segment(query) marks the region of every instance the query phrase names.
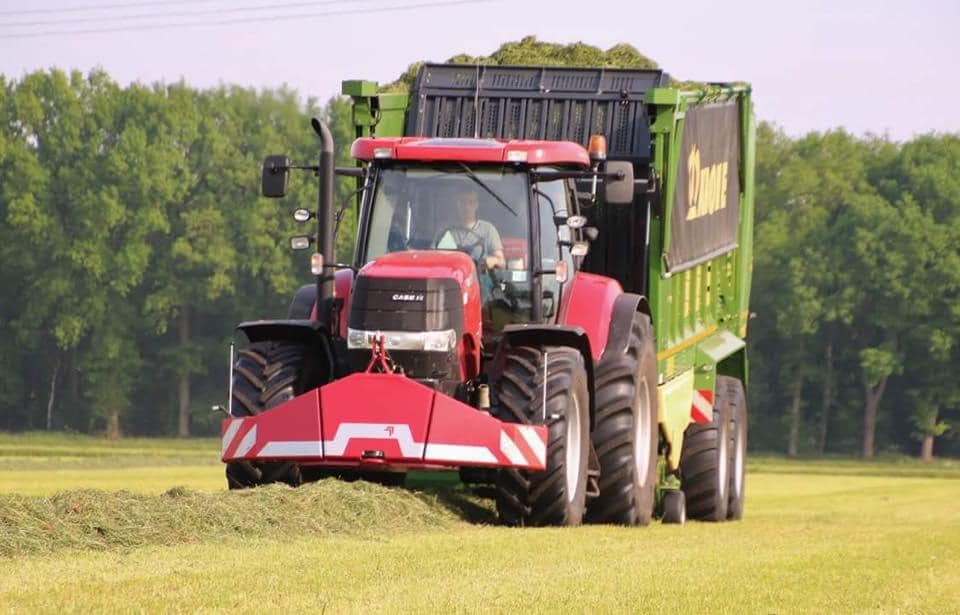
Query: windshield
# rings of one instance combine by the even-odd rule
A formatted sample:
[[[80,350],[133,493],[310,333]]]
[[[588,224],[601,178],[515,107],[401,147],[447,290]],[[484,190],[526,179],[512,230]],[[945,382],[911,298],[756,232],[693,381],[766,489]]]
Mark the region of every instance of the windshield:
[[[433,167],[399,165],[382,168],[379,172],[368,220],[366,241],[360,252],[363,262],[369,262],[386,253],[417,249],[457,250],[469,254],[476,264],[482,291],[484,331],[495,332],[510,322],[530,322],[531,288],[529,237],[529,191],[526,174],[504,167],[468,167],[464,165]]]

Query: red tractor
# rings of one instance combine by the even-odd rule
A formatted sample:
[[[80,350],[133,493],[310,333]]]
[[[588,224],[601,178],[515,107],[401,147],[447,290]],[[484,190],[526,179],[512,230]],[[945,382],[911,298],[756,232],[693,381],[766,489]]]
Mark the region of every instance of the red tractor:
[[[458,470],[465,483],[494,485],[499,518],[511,525],[579,525],[584,519],[627,524],[648,524],[654,511],[658,446],[656,355],[649,309],[643,296],[624,292],[615,279],[578,270],[598,230],[587,225],[579,207],[600,197],[611,206],[633,202],[636,181],[630,162],[605,161],[605,141],[596,137],[589,149],[568,141],[544,141],[407,137],[357,139],[351,150],[360,167],[334,170],[331,132],[320,122],[313,120],[322,144],[319,166],[298,166],[281,156],[269,156],[263,167],[263,194],[270,197],[284,196],[290,168],[314,169],[319,177],[318,233],[292,239],[293,248],[315,247],[310,264],[317,281],[297,292],[287,320],[245,322],[239,326],[250,342],[234,362],[230,415],[223,424],[222,455],[231,489],[281,481],[293,485],[324,477],[362,478],[396,485],[412,470]],[[334,172],[360,177],[362,191],[356,251],[353,263],[334,263]],[[312,212],[297,210],[301,222],[314,217]]]

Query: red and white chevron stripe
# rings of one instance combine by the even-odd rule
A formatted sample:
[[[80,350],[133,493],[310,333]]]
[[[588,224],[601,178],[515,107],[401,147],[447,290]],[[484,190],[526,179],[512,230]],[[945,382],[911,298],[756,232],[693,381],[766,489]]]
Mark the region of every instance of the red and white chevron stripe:
[[[240,459],[265,459],[289,457],[304,458],[345,457],[353,439],[390,441],[396,443],[404,458],[409,460],[419,458],[429,462],[438,462],[446,464],[492,465],[540,470],[546,467],[546,432],[529,425],[503,424],[500,430],[499,449],[496,453],[487,446],[458,443],[426,443],[414,441],[409,424],[344,423],[339,426],[333,439],[321,441],[317,440],[290,441],[273,440],[258,442],[256,420],[236,418],[224,422],[222,441],[222,458],[226,461]]]
[[[541,436],[532,426],[513,424],[503,424],[500,434],[500,450],[513,466],[546,468],[546,436]]]
[[[241,418],[236,418],[225,421],[222,437],[222,458],[241,458],[249,454],[256,443],[257,435],[257,427],[255,422]]]
[[[713,414],[713,391],[708,389],[703,390],[694,390],[693,399],[691,409],[691,419],[697,423],[711,423]]]

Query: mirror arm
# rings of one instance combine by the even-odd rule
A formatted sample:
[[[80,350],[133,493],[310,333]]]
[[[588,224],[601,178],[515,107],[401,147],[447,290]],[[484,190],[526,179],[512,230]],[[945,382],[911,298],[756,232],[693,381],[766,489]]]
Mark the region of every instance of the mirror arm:
[[[335,174],[341,176],[345,176],[361,178],[364,177],[364,170],[359,167],[335,167]],[[305,170],[317,172],[319,168],[318,165],[306,165],[290,164],[289,166],[283,167],[277,166],[270,170],[275,174],[281,172],[286,169]]]
[[[361,178],[363,178],[365,175],[364,169],[360,167],[335,167],[335,175],[342,176]]]

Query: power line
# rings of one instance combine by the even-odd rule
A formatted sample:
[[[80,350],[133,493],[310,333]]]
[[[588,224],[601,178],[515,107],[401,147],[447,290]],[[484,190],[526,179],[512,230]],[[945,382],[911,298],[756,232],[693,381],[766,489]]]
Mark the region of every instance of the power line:
[[[183,11],[143,13],[130,15],[111,15],[91,17],[80,17],[61,19],[20,22],[0,22],[0,27],[27,27],[96,22],[111,22],[142,19],[192,17],[241,13],[254,11],[261,12],[273,9],[282,10],[315,6],[345,4],[353,4],[383,1],[384,0],[352,0],[348,2],[341,0],[319,0],[305,2],[285,3],[273,5],[263,5],[200,10],[201,11]]]
[[[147,0],[149,1],[122,3],[106,4],[68,7],[60,8],[36,9],[0,11],[0,15],[52,14],[53,13],[64,13],[83,12],[110,9],[124,9],[146,7],[151,6],[196,4],[201,3],[223,2],[225,0]]]
[[[212,22],[170,22],[154,24],[148,24],[74,30],[49,30],[37,32],[10,34],[0,34],[0,39],[21,39],[51,36],[77,35],[166,29],[170,28],[215,27],[254,22],[258,23],[284,21],[299,19],[311,19],[319,17],[332,17],[348,15],[400,12],[425,8],[444,8],[454,6],[495,2],[500,0],[451,0],[445,1],[424,2],[415,4],[358,9],[346,9],[333,11],[291,14],[279,16],[272,15],[229,19]]]

